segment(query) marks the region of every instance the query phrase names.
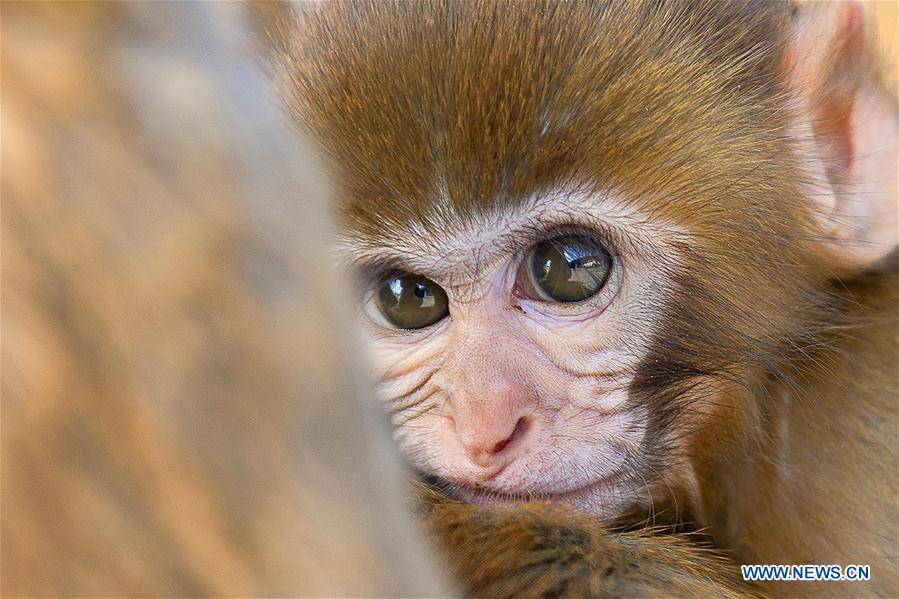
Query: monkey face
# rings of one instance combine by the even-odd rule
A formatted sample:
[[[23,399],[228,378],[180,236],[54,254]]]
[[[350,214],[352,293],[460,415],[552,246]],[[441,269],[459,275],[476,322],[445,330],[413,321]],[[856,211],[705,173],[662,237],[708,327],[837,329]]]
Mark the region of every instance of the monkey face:
[[[393,416],[398,439],[417,468],[446,480],[460,495],[488,500],[549,497],[613,517],[632,502],[649,506],[664,498],[694,492],[703,469],[740,430],[765,417],[765,375],[774,372],[789,378],[784,369],[820,331],[830,304],[822,283],[836,272],[816,241],[823,237],[807,192],[802,136],[793,135],[797,116],[784,85],[782,48],[790,7],[779,3],[753,5],[751,26],[741,3],[709,3],[717,9],[696,11],[677,2],[660,12],[655,3],[554,2],[507,5],[472,2],[326,3],[300,7],[296,35],[282,41],[282,78],[293,115],[314,137],[334,168],[343,227],[342,255],[365,274],[359,304],[379,375],[378,393]],[[696,18],[676,19],[680,5]]]
[[[760,365],[776,363],[776,356],[758,349],[791,324],[800,330],[802,321],[781,320],[771,306],[799,299],[804,291],[791,280],[789,269],[774,279],[746,246],[719,247],[688,220],[677,221],[679,202],[666,202],[667,213],[650,204],[605,193],[560,190],[535,197],[475,221],[445,210],[442,231],[429,231],[424,223],[413,223],[374,243],[352,231],[341,240],[343,257],[362,271],[359,315],[376,368],[377,394],[390,412],[399,444],[416,468],[447,483],[448,490],[472,501],[557,500],[610,519],[628,510],[673,505],[696,491],[699,464],[713,458],[735,423],[754,418],[759,409],[748,389],[760,383],[755,377]],[[738,277],[743,287],[722,285],[730,277]]]
[[[345,254],[364,270],[361,316],[378,372],[378,393],[390,410],[401,446],[419,469],[448,482],[451,490],[468,499],[489,501],[534,498],[560,499],[590,512],[613,514],[631,502],[650,502],[650,481],[669,486],[671,480],[654,475],[648,448],[658,448],[661,439],[647,440],[652,405],[631,392],[670,299],[670,264],[679,261],[677,246],[690,236],[674,224],[656,221],[612,197],[585,196],[561,191],[520,205],[516,210],[467,226],[459,218],[439,236],[399,235],[390,247],[365,248],[352,236],[344,241]],[[676,471],[668,455],[666,475]]]

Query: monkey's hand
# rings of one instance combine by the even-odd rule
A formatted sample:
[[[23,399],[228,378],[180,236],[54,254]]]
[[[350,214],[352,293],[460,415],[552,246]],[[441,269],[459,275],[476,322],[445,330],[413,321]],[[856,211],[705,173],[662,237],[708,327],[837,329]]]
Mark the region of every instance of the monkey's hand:
[[[480,506],[454,500],[431,488],[421,487],[420,491],[426,527],[446,553],[459,579],[465,583],[470,596],[479,598],[546,597],[761,597],[760,592],[742,581],[737,566],[712,550],[701,546],[690,535],[654,534],[647,532],[611,532],[584,516],[562,506],[545,503]]]

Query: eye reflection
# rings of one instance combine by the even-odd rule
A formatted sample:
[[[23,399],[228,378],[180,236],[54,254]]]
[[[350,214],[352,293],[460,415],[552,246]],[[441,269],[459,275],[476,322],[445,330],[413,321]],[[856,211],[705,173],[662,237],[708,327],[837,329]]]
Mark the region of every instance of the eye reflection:
[[[542,242],[533,248],[524,262],[518,278],[519,287],[529,297],[546,301],[569,303],[582,301],[597,293],[605,284],[611,271],[612,259],[610,254],[600,242],[588,236],[576,235],[570,235],[553,238]]]
[[[392,328],[405,329],[420,329],[435,323],[449,315],[447,295],[438,284],[424,276],[412,274],[403,274],[393,276],[383,281],[376,289],[367,307],[370,315],[378,323]]]

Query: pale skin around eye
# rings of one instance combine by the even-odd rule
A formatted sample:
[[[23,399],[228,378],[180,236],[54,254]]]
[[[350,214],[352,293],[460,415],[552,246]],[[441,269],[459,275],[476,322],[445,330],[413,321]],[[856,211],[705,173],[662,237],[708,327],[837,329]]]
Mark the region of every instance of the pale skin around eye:
[[[567,303],[582,301],[594,295],[605,284],[611,269],[612,256],[597,240],[584,236],[565,236],[548,239],[535,245],[522,261],[517,275],[516,288],[523,296],[536,300]],[[449,315],[448,297],[441,286],[424,276],[409,273],[389,276],[378,283],[366,300],[366,312],[378,325],[398,329],[417,329],[429,326]]]

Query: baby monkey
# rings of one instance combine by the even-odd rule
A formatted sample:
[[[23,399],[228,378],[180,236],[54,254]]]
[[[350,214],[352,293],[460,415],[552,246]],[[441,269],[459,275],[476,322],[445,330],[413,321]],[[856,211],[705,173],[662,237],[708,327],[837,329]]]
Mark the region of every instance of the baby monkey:
[[[505,587],[504,571],[584,573],[612,585],[621,572],[653,572],[664,582],[672,575],[649,567],[679,537],[649,536],[645,551],[597,573],[595,555],[613,555],[630,536],[597,531],[596,524],[705,531],[711,543],[741,563],[871,564],[869,583],[770,583],[767,593],[897,596],[897,588],[896,231],[896,102],[878,62],[864,8],[857,4],[795,5],[784,2],[513,2],[436,0],[417,2],[328,1],[268,12],[274,70],[297,123],[316,139],[335,170],[344,232],[339,246],[347,264],[361,273],[360,312],[378,374],[378,393],[392,415],[398,441],[413,465],[462,503],[437,503],[431,519],[475,591],[493,595],[521,592],[621,594],[622,587],[569,586],[561,574],[548,586]],[[566,504],[583,513],[582,525],[546,527],[545,513],[507,505],[522,499]],[[672,568],[687,577],[700,569],[724,570],[696,552]],[[476,534],[486,521],[519,535]]]

